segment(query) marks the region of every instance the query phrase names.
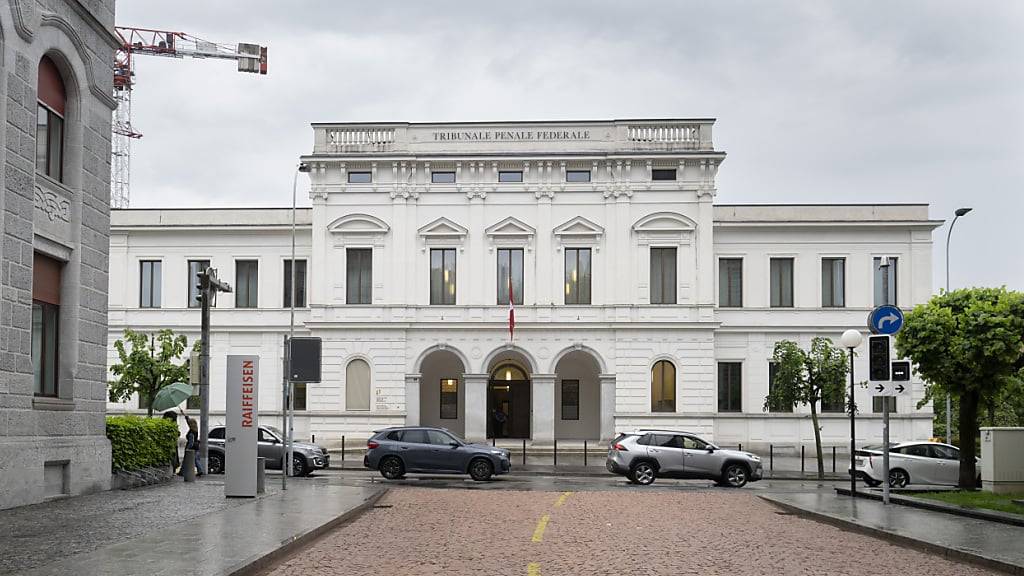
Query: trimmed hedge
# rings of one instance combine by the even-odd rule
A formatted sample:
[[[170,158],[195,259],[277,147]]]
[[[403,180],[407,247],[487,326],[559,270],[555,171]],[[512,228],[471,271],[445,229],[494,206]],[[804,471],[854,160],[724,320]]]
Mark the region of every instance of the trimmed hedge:
[[[111,442],[112,456],[112,467],[114,471],[131,471],[149,467],[168,465],[171,461],[179,435],[178,427],[174,423],[162,418],[143,418],[135,416],[107,416],[106,421],[106,435]]]

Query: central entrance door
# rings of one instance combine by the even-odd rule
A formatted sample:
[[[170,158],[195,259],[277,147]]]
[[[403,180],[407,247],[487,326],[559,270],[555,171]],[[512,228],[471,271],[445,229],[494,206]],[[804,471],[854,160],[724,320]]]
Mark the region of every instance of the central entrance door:
[[[492,373],[488,385],[487,410],[487,436],[493,438],[529,438],[531,426],[531,385],[524,371],[514,364],[503,364]]]

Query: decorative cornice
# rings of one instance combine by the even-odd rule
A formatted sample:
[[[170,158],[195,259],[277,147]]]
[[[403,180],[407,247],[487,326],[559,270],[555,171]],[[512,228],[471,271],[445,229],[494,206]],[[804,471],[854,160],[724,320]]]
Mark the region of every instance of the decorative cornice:
[[[9,4],[12,14],[12,18],[18,35],[27,42],[32,42],[34,35],[34,29],[36,22],[35,1],[10,0]]]

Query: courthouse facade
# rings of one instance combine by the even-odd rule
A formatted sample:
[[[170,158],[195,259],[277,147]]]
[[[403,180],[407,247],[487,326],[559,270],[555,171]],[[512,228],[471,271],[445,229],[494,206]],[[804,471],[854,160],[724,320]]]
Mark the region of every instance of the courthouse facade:
[[[837,338],[847,328],[864,329],[866,315],[888,289],[892,301],[907,309],[931,296],[932,230],[941,223],[930,219],[926,205],[716,205],[717,175],[726,155],[712,143],[713,119],[562,122],[315,124],[313,152],[300,158],[310,171],[312,207],[298,211],[297,333],[323,338],[323,382],[299,387],[296,428],[299,436],[364,438],[381,427],[408,424],[441,425],[469,438],[526,438],[538,445],[566,439],[608,439],[617,431],[644,425],[691,430],[725,444],[798,446],[814,439],[807,410],[764,410],[773,344],[782,338],[808,345],[815,335]],[[193,272],[211,264],[235,291],[220,296],[213,314],[212,406],[215,420],[223,417],[225,354],[249,353],[261,355],[260,413],[279,415],[282,344],[289,320],[290,209],[116,210],[111,221],[110,343],[127,327],[149,331],[167,327],[196,338],[199,322]],[[912,395],[896,399],[891,431],[894,439],[928,437],[931,432],[931,407],[915,408],[925,390],[915,378]],[[843,445],[850,430],[839,398],[822,406],[825,444]],[[881,405],[859,389],[861,439],[880,439]],[[877,263],[886,256],[892,263],[889,286],[883,286]],[[509,331],[509,292],[514,300],[515,333]],[[863,356],[855,361],[859,374],[867,375]]]

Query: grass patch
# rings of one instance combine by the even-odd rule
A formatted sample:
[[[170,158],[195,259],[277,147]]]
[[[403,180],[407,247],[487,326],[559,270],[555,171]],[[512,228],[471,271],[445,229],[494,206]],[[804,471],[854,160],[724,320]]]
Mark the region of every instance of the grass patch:
[[[944,491],[940,492],[931,492],[915,494],[914,496],[956,505],[972,508],[980,508],[1015,514],[1024,515],[1024,507],[1011,501],[1017,499],[1024,499],[1024,493],[996,494],[986,491]]]

